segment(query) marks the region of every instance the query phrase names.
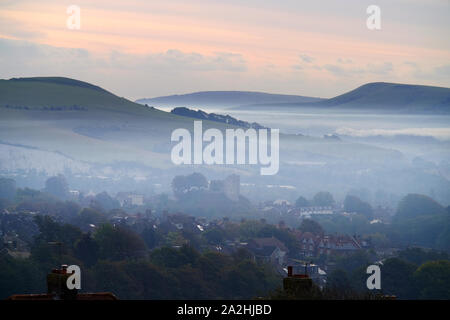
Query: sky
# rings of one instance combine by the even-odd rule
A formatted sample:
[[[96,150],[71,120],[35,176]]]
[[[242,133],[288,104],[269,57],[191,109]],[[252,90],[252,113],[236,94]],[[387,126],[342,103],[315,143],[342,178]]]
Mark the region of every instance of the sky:
[[[39,76],[63,76],[94,83],[120,96],[131,99],[214,90],[246,90],[320,97],[332,97],[369,82],[377,81],[422,84],[450,87],[450,0],[332,0],[312,1],[290,0],[192,0],[153,0],[95,0],[0,0],[0,78]],[[380,30],[370,30],[365,23],[370,15],[366,11],[371,4],[380,7]],[[80,7],[80,29],[68,29],[67,24],[67,9],[71,4]]]

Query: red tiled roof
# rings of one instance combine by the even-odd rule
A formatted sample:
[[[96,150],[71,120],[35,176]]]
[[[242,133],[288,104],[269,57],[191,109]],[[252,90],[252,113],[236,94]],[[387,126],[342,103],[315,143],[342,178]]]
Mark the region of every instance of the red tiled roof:
[[[249,243],[251,248],[252,241],[256,246],[261,247],[277,247],[283,251],[287,251],[287,249],[283,243],[274,237],[270,237],[272,238],[257,238],[251,239],[251,240]]]

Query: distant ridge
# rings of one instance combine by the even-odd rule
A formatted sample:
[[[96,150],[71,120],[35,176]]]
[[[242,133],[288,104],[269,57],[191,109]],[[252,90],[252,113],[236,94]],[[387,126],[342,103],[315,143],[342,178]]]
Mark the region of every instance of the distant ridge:
[[[395,83],[376,82],[366,84],[348,92],[330,99],[323,99],[317,102],[273,104],[269,103],[246,105],[239,106],[235,109],[247,110],[262,110],[272,108],[332,108],[338,110],[350,109],[354,111],[358,110],[361,111],[371,110],[383,112],[404,112],[427,113],[431,112],[438,113],[450,113],[450,88],[420,85],[401,84]]]
[[[307,103],[320,101],[323,99],[317,98],[294,95],[274,94],[260,92],[242,91],[203,91],[188,94],[164,96],[160,97],[140,99],[135,101],[138,103],[167,107],[212,107],[216,106],[225,107],[236,107],[242,105],[265,103]]]
[[[375,82],[366,84],[346,93],[330,99],[321,102],[320,105],[333,106],[360,107],[366,107],[387,108],[394,107],[401,108],[430,109],[445,108],[450,109],[450,88],[420,85],[415,85],[380,82]]]
[[[26,78],[13,78],[9,79],[10,81],[25,82],[36,82],[51,83],[63,85],[74,86],[91,89],[104,92],[109,92],[102,88],[98,86],[82,81],[69,78],[61,77],[28,77]]]

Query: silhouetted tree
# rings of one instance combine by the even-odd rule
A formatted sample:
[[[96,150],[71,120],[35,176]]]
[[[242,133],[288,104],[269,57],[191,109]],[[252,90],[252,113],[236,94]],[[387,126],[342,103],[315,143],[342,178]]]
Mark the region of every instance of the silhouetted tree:
[[[373,211],[371,205],[359,199],[358,197],[350,195],[347,195],[344,201],[344,210],[348,212],[352,212],[359,213],[365,215],[368,220],[369,218],[369,220],[373,218]]]
[[[7,178],[0,178],[0,199],[14,200],[13,199],[16,193],[16,184],[15,180]]]
[[[384,261],[381,267],[382,281],[382,289],[384,293],[391,295],[396,295],[400,299],[410,299],[415,297],[417,293],[415,289],[413,278],[413,274],[418,266],[400,259],[396,258],[389,258]]]
[[[57,176],[51,177],[46,180],[45,187],[45,191],[50,194],[55,196],[61,199],[65,199],[68,195],[69,194],[69,190],[67,182],[64,176],[60,174]]]
[[[403,221],[401,220],[416,218],[422,216],[428,216],[442,214],[446,213],[446,209],[437,202],[431,198],[427,196],[418,194],[409,194],[400,201],[398,206],[396,214],[394,218],[396,222]]]
[[[331,193],[321,191],[323,192],[319,192],[314,196],[312,201],[315,206],[330,206],[334,205],[335,202],[333,197]]]
[[[423,299],[435,299],[450,300],[450,261],[446,260],[440,260],[438,261],[433,261],[427,262],[420,266],[414,274],[414,277],[418,291],[418,298]]]
[[[147,250],[147,246],[141,237],[136,233],[128,229],[121,227],[114,227],[108,224],[104,224],[98,229],[94,235],[94,238],[98,244],[100,249],[100,258],[114,260],[132,259],[140,256]]]
[[[309,206],[309,201],[305,198],[303,196],[299,196],[297,199],[295,204],[297,208],[305,207]]]
[[[194,172],[190,175],[184,176],[176,176],[172,181],[172,188],[175,196],[179,198],[188,192],[194,190],[202,189],[208,187],[208,182],[205,176],[199,173]]]
[[[95,195],[94,199],[91,204],[91,207],[102,211],[108,211],[119,208],[120,204],[118,200],[114,199],[106,192],[102,192],[96,195]]]
[[[319,223],[314,220],[310,219],[303,219],[303,220],[301,224],[298,229],[303,232],[310,232],[317,235],[323,235],[324,233],[324,231],[322,227]]]
[[[75,253],[76,257],[84,262],[87,267],[94,265],[97,261],[99,256],[99,247],[96,241],[92,237],[90,233],[86,233],[75,243]]]

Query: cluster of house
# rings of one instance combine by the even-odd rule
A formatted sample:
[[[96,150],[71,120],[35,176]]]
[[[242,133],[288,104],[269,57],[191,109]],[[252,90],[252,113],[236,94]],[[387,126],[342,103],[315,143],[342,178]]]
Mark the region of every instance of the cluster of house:
[[[0,255],[7,254],[15,258],[27,258],[30,256],[30,252],[27,243],[18,237],[18,235],[14,233],[9,233],[5,234],[2,232],[0,232],[0,238],[1,242],[0,247]]]
[[[240,175],[232,174],[222,180],[211,180],[207,188],[200,188],[208,191],[214,194],[224,194],[229,199],[233,201],[238,201],[240,194]],[[144,206],[149,199],[143,194],[135,192],[118,192],[114,198],[120,205],[120,207],[126,208],[130,208]],[[95,193],[91,192],[80,198],[82,194],[77,190],[70,190],[69,192],[68,199],[74,201],[80,201],[82,205],[87,207],[91,206],[95,199]],[[196,187],[191,187],[191,190],[200,189]]]
[[[332,235],[314,234],[310,232],[302,232],[298,230],[290,230],[297,241],[295,252],[290,251],[283,242],[274,237],[251,238],[244,242],[238,239],[232,240],[224,240],[221,244],[207,245],[208,249],[227,254],[231,254],[242,248],[249,252],[254,260],[269,263],[275,267],[282,275],[287,274],[287,265],[305,270],[311,278],[320,285],[324,283],[326,276],[327,266],[320,266],[313,264],[310,260],[322,256],[351,254],[356,251],[371,248],[371,243],[357,236],[343,235]],[[228,222],[227,218],[211,221],[204,218],[195,217],[180,213],[172,214],[165,212],[158,216],[153,215],[151,210],[147,209],[144,213],[131,214],[120,211],[115,215],[109,217],[111,223],[117,225],[123,224],[131,226],[139,232],[138,228],[150,225],[166,234],[170,232],[187,231],[192,234],[200,234],[213,227],[225,228]],[[7,250],[10,254],[26,252],[24,242],[8,233],[0,231],[3,250]],[[132,195],[124,194],[123,201],[130,201],[134,201]],[[236,185],[237,181],[231,178],[230,185]],[[1,226],[6,226],[6,215]],[[278,206],[286,206],[286,203],[277,203]],[[285,226],[278,226],[284,229]]]
[[[342,206],[334,205],[336,206],[311,206],[297,207],[287,200],[281,199],[273,201],[267,201],[259,205],[259,209],[262,217],[277,217],[280,219],[294,218],[300,220],[314,216],[333,215],[351,216],[357,214],[354,212],[346,212]],[[394,213],[392,209],[388,207],[377,206],[373,208],[373,215],[375,218],[369,223],[375,223],[390,222]]]
[[[34,212],[26,212],[22,214],[17,214],[6,209],[0,211],[0,255],[7,254],[16,258],[26,258],[30,256],[29,246],[28,246],[26,241],[19,236],[19,234],[26,234],[30,239],[38,232],[37,228],[32,221],[35,214]]]
[[[311,257],[317,257],[323,255],[343,255],[350,254],[361,249],[368,249],[371,247],[371,243],[367,240],[355,235],[354,236],[346,235],[321,235],[313,234],[310,232],[303,232],[296,230],[293,232],[300,245],[300,252],[301,256],[306,258]]]
[[[144,195],[140,194],[137,194],[129,192],[118,192],[116,196],[116,200],[118,200],[121,206],[121,207],[125,207],[140,206],[144,205]]]
[[[268,201],[261,204],[259,208],[263,216],[285,216],[283,215],[294,217],[301,219],[305,218],[309,218],[313,215],[328,215],[341,213],[343,212],[342,208],[329,206],[308,206],[299,208],[290,203],[289,200],[279,199],[274,201]]]
[[[370,242],[358,236],[342,235],[324,235],[314,234],[310,232],[303,232],[296,230],[291,230],[292,233],[299,243],[295,252],[291,252],[282,241],[274,237],[270,237],[252,238],[245,242],[238,239],[232,240],[224,240],[222,243],[214,245],[207,245],[208,249],[227,254],[232,254],[239,249],[245,249],[252,257],[255,261],[269,263],[284,277],[287,273],[287,266],[293,266],[294,270],[303,271],[320,286],[325,285],[327,271],[332,270],[332,265],[318,265],[311,262],[312,259],[322,256],[339,255],[349,255],[359,250],[363,250],[371,248]],[[212,227],[225,227],[228,219],[223,219],[209,222],[204,219],[200,219],[182,214],[165,214],[155,227],[164,229],[164,231],[176,231],[187,230],[192,233],[199,234]]]

